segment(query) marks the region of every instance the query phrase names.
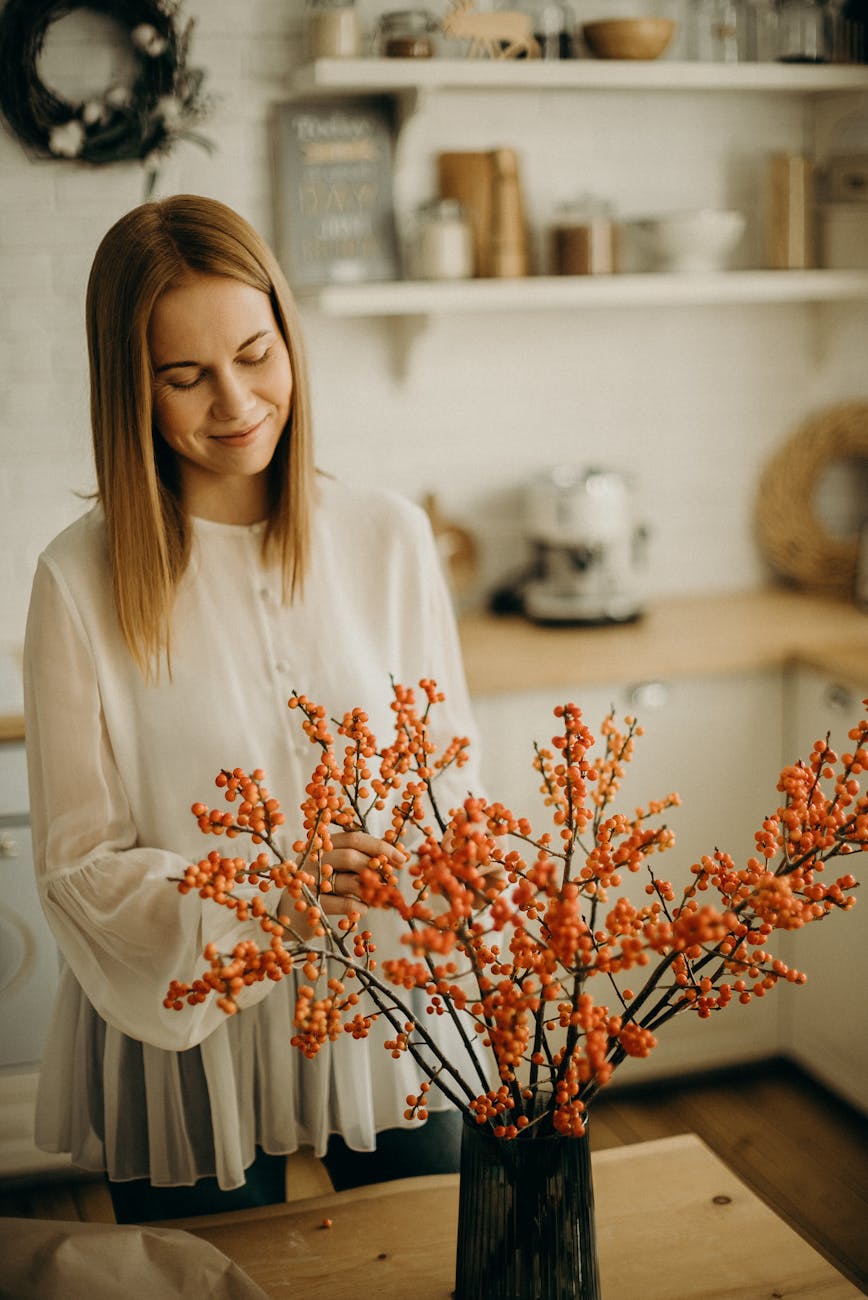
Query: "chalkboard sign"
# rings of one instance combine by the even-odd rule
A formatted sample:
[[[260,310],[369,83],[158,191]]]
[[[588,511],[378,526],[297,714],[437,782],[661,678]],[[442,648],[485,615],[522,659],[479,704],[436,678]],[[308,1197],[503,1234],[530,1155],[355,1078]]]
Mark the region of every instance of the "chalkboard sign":
[[[276,185],[279,259],[291,286],[296,289],[333,283],[392,280],[400,275],[393,209],[392,172],[394,125],[392,101],[383,97],[293,100],[278,107],[276,121]]]

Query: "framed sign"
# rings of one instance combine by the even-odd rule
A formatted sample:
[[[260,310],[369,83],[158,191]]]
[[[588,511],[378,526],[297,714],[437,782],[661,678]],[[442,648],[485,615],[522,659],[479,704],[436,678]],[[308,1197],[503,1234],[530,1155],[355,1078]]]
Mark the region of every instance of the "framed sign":
[[[288,101],[277,108],[275,174],[278,255],[293,289],[339,283],[393,280],[401,275],[393,210],[392,167],[394,140],[394,107],[387,97],[321,98]]]

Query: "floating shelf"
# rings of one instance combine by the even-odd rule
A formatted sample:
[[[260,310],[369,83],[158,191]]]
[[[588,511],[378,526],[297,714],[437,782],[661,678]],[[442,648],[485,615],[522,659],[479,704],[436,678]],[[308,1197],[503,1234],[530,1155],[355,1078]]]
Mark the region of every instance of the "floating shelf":
[[[571,277],[532,277],[517,279],[482,279],[454,282],[399,281],[327,286],[299,292],[300,301],[332,317],[389,317],[515,310],[549,310],[575,308],[822,302],[868,300],[868,271],[744,271],[701,273],[653,273]]]
[[[319,60],[299,68],[292,81],[296,93],[404,93],[440,90],[574,90],[753,91],[813,94],[848,91],[868,91],[868,65],[815,65],[772,63],[721,64],[671,60],[643,61],[597,60],[590,58],[563,61],[455,59],[406,60],[376,57]]]

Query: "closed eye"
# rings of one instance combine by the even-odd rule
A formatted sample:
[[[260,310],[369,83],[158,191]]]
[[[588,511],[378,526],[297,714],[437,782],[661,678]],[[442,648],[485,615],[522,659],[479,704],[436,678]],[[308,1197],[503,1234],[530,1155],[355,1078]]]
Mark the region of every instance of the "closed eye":
[[[239,364],[249,367],[255,367],[264,364],[270,356],[272,350],[270,346],[259,355],[252,358],[248,358],[238,357]]]
[[[197,377],[187,382],[182,382],[178,380],[167,380],[170,387],[180,391],[195,389],[205,378],[204,372],[200,372]]]

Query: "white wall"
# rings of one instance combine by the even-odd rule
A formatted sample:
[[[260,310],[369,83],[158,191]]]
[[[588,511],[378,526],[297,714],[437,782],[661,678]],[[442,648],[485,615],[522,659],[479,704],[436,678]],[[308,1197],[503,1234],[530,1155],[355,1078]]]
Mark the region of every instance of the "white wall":
[[[489,585],[521,558],[520,489],[528,475],[562,459],[611,464],[632,474],[651,537],[649,587],[652,593],[746,587],[763,577],[750,526],[756,479],[762,463],[795,423],[827,401],[864,396],[864,306],[810,308],[773,306],[470,315],[434,319],[415,340],[403,376],[394,373],[395,336],[387,323],[326,320],[306,311],[322,466],[364,482],[385,481],[415,498],[435,490],[444,509],[475,530],[483,547],[483,585]],[[29,159],[12,135],[0,129],[0,642],[20,643],[34,559],[49,537],[85,507],[79,494],[91,488],[82,293],[91,256],[106,227],[143,197],[143,172],[136,164],[93,168]],[[439,148],[513,146],[518,150],[539,267],[544,224],[556,201],[589,190],[612,200],[621,216],[702,203],[743,206],[752,220],[740,256],[749,265],[758,255],[758,193],[765,151],[808,144],[804,106],[789,96],[572,95],[516,96],[452,92],[429,103],[402,140],[395,191],[400,215],[433,190],[433,153]],[[198,19],[192,51],[219,103],[205,129],[219,146],[212,157],[190,145],[181,145],[162,171],[160,192],[199,191],[231,203],[273,240],[268,117],[270,104],[286,96],[299,45],[302,0],[189,0],[183,12]],[[54,43],[52,67],[81,66],[81,51]]]

